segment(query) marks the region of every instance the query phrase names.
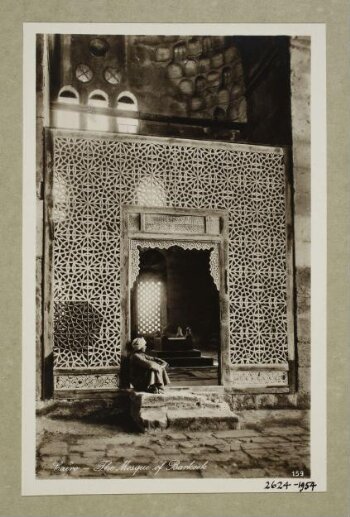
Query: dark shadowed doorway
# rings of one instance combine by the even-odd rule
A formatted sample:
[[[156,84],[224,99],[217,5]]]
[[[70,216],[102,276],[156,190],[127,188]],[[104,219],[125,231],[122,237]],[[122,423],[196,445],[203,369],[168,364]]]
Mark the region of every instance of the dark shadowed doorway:
[[[142,335],[147,339],[148,353],[164,358],[169,364],[169,375],[173,385],[215,385],[219,383],[220,327],[220,316],[219,293],[210,274],[210,250],[184,249],[178,246],[173,246],[168,249],[140,248],[140,265],[139,274],[131,292],[131,336]]]

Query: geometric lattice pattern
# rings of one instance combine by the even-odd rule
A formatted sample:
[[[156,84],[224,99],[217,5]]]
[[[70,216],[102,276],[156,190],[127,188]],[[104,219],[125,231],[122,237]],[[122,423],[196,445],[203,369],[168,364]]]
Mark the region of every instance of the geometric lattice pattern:
[[[137,190],[136,195],[136,203],[138,206],[153,207],[166,207],[166,194],[163,186],[160,181],[155,178],[151,177],[145,177],[140,180]]]
[[[137,204],[139,191],[146,184],[159,185],[164,191],[161,202],[168,206],[196,209],[226,209],[229,213],[229,270],[228,285],[230,304],[230,342],[231,360],[233,364],[279,364],[287,362],[287,323],[286,308],[287,270],[286,266],[285,171],[282,152],[278,150],[198,142],[171,141],[141,137],[113,135],[100,137],[68,136],[60,134],[54,137],[54,180],[53,189],[55,232],[54,251],[54,299],[55,303],[54,358],[56,367],[111,366],[119,364],[121,308],[120,303],[120,205]]]
[[[141,280],[137,287],[137,310],[138,334],[152,334],[161,330],[161,321],[160,317],[161,303],[161,281],[145,280]]]

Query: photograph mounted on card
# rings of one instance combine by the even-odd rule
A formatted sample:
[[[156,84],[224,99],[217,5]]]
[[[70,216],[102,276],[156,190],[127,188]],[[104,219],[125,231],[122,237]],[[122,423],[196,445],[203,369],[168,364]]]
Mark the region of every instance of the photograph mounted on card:
[[[24,248],[29,301],[36,292],[36,307],[24,302],[24,324],[30,323],[23,342],[24,372],[23,494],[215,492],[318,492],[326,489],[325,422],[325,320],[325,279],[322,275],[325,198],[321,183],[310,182],[315,170],[325,179],[325,157],[311,155],[311,140],[321,147],[325,142],[324,27],[319,25],[240,25],[24,24],[25,53],[24,154],[24,225],[34,237]],[[315,280],[311,299],[310,271]],[[314,234],[313,220],[318,221],[318,233]],[[317,372],[318,388],[311,382]]]

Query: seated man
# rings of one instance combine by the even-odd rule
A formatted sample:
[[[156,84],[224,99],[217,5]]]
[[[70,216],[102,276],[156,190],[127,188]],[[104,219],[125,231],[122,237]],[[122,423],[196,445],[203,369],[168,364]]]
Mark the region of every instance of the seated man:
[[[166,371],[167,363],[159,358],[149,356],[145,354],[146,346],[146,340],[142,337],[138,337],[133,340],[131,344],[131,351],[129,359],[129,377],[132,384],[137,391],[146,391],[152,393],[162,393],[164,390],[164,385],[166,385],[170,382]]]

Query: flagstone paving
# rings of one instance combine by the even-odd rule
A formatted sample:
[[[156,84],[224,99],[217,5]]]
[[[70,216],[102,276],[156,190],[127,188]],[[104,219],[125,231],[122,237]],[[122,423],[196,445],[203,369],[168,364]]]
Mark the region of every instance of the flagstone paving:
[[[99,420],[95,418],[78,418],[68,415],[47,414],[38,417],[37,452],[37,477],[42,478],[153,478],[230,478],[291,477],[293,470],[302,470],[305,476],[309,476],[309,445],[308,412],[299,410],[258,410],[239,413],[242,428],[233,430],[191,432],[166,430],[161,432],[139,434],[118,415]]]

